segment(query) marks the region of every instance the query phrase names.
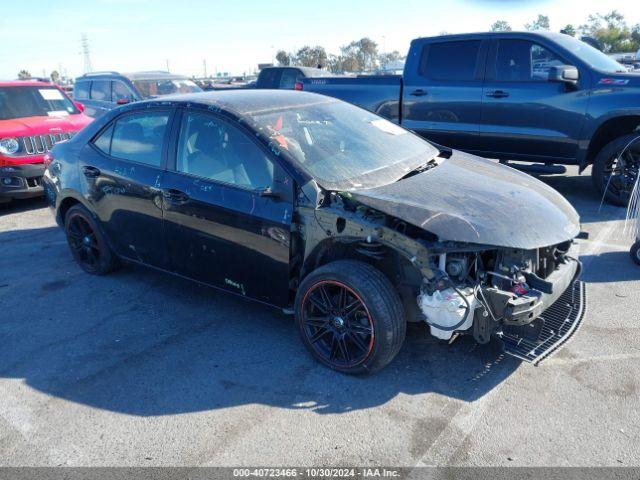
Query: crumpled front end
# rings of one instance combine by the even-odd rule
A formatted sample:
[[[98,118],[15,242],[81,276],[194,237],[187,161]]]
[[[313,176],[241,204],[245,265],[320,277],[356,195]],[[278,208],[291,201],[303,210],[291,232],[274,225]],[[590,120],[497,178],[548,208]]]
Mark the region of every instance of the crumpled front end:
[[[582,266],[577,258],[577,247],[572,241],[531,250],[502,248],[463,252],[443,252],[434,257],[433,278],[425,278],[418,300],[418,305],[433,335],[445,341],[460,333],[472,334],[478,343],[488,343],[493,335],[502,338],[506,352],[523,360],[537,364],[556,350],[574,334],[583,318],[585,305],[584,287],[579,278]]]

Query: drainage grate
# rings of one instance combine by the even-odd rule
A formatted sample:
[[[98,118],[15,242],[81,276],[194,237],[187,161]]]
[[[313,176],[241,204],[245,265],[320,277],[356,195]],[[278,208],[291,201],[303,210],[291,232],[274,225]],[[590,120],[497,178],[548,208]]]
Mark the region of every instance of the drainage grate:
[[[505,352],[517,358],[537,365],[556,351],[571,338],[578,329],[584,316],[586,296],[584,283],[579,280],[575,280],[564,293],[540,316],[537,322],[543,322],[536,340],[522,333],[522,327],[505,326],[500,336],[503,342]]]

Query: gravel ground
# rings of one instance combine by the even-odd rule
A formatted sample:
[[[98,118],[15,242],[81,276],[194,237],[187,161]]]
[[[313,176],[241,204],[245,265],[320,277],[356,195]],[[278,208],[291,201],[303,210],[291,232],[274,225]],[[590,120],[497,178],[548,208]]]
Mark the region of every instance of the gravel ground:
[[[41,201],[22,202],[0,212],[0,466],[144,466],[423,465],[596,466],[640,465],[640,269],[629,259],[630,240],[622,237],[624,209],[608,206],[601,209],[587,175],[579,176],[573,168],[569,174],[544,180],[565,194],[580,212],[590,240],[581,242],[589,307],[582,328],[564,349],[537,368],[501,354],[498,344],[479,348],[466,338],[449,345],[434,342],[422,325],[410,328],[405,346],[393,364],[371,378],[354,378],[334,373],[312,361],[300,342],[291,317],[271,309],[150,270],[131,266],[106,277],[86,276],[72,260],[62,233]]]

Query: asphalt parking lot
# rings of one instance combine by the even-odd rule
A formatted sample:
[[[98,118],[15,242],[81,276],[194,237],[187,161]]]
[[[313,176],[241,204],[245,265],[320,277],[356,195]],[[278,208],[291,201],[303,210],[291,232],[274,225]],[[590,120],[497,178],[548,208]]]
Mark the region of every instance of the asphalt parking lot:
[[[582,328],[564,349],[537,368],[503,355],[497,345],[478,347],[464,337],[451,345],[436,343],[422,326],[410,328],[404,349],[392,364],[374,377],[354,378],[332,372],[309,358],[289,317],[272,309],[140,267],[128,267],[104,278],[83,274],[73,261],[62,233],[41,201],[22,202],[0,212],[0,466],[98,466],[105,465],[152,466],[329,465],[338,466],[493,465],[597,466],[640,465],[640,269],[628,258],[631,240],[623,237],[624,209],[600,205],[588,175],[569,174],[544,180],[565,194],[578,210],[591,239],[581,242],[589,307]]]

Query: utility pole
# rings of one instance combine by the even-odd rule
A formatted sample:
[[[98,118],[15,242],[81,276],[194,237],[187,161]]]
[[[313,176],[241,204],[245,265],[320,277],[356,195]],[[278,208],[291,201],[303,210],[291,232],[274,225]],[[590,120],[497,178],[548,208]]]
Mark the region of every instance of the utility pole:
[[[203,59],[204,78],[207,78],[207,64],[206,59]]]
[[[166,59],[166,71],[168,72],[170,71],[169,64],[169,59]]]
[[[89,44],[87,36],[84,32],[81,38],[81,42],[83,58],[83,69],[84,73],[89,73],[93,71],[90,55]]]

